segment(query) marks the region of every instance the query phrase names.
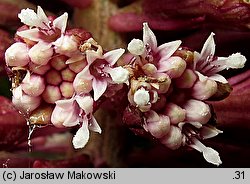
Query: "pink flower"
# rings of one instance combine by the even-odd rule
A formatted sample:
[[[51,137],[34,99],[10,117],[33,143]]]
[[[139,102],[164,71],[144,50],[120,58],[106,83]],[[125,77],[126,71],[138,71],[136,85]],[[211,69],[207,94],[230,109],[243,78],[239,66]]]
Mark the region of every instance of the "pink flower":
[[[101,129],[98,124],[93,115],[92,116],[93,110],[93,104],[94,102],[91,96],[87,95],[83,96],[77,95],[70,99],[60,100],[56,101],[56,106],[52,112],[51,121],[55,126],[61,127],[65,126],[66,127],[72,127],[78,125],[80,125],[80,127],[73,139],[73,144],[75,148],[82,148],[85,146],[89,139],[89,129],[96,132],[101,133]]]
[[[112,83],[112,76],[114,75],[112,72],[114,68],[114,65],[124,52],[124,49],[117,49],[108,52],[104,54],[103,55],[99,53],[92,50],[87,50],[86,53],[86,57],[88,64],[81,72],[77,74],[75,79],[73,83],[73,85],[77,93],[85,93],[90,92],[93,88],[94,94],[94,100],[97,101],[106,90],[109,83]],[[126,78],[125,76],[124,81],[118,81],[121,82],[126,82],[127,76]],[[124,74],[128,76],[128,72],[124,72]]]
[[[157,46],[157,40],[154,34],[150,28],[149,28],[147,23],[143,23],[143,41],[138,39],[134,39],[128,44],[128,48],[129,52],[135,56],[136,56],[136,58],[135,62],[141,66],[144,70],[144,72],[148,74],[153,75],[158,72],[165,72],[169,71],[174,77],[176,74],[176,72],[178,72],[178,75],[181,75],[184,71],[186,67],[186,63],[181,58],[176,56],[172,58],[173,53],[178,49],[181,43],[181,41],[180,40],[174,41]],[[179,70],[178,71],[172,72],[168,70],[172,68],[176,68]]]
[[[212,33],[210,35],[204,44],[201,53],[195,52],[194,53],[194,69],[206,76],[210,79],[223,83],[228,83],[228,81],[221,75],[217,73],[223,70],[231,68],[234,69],[243,68],[245,64],[246,60],[245,56],[241,55],[240,53],[236,53],[231,55],[228,57],[216,57],[215,54],[215,44],[213,36],[216,34]]]

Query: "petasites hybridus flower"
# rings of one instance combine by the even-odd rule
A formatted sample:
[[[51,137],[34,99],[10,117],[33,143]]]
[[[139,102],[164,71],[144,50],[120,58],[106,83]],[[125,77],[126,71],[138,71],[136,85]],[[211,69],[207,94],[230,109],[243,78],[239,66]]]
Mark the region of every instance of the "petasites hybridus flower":
[[[221,91],[221,83],[226,83],[226,79],[217,73],[222,70],[230,68],[239,68],[243,67],[246,60],[244,56],[238,53],[225,58],[215,56],[215,46],[212,33],[206,42],[200,54],[180,46],[181,41],[175,41],[163,44],[158,47],[155,35],[149,27],[147,23],[143,23],[143,41],[138,39],[133,39],[128,45],[128,50],[133,56],[126,66],[130,71],[130,75],[128,98],[129,104],[125,110],[123,116],[123,120],[136,134],[149,135],[158,139],[162,144],[171,149],[175,150],[182,146],[189,146],[203,153],[205,160],[213,164],[218,165],[222,164],[218,152],[209,147],[207,147],[200,142],[204,139],[211,138],[222,132],[209,124],[214,119],[212,107],[204,100],[208,100]]]

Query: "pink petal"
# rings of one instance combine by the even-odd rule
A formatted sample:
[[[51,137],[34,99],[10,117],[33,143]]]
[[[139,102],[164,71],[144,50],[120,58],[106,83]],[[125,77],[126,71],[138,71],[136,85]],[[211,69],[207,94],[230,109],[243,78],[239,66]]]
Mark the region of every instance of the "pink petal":
[[[107,86],[107,81],[105,80],[97,80],[95,77],[93,80],[93,85],[94,97],[94,101],[97,101],[102,95],[106,90]]]
[[[115,64],[125,51],[126,50],[119,48],[121,49],[116,49],[108,52],[103,55],[103,59],[104,59],[109,62],[110,65],[113,66]]]
[[[178,48],[181,44],[182,43],[181,40],[177,40],[175,41],[169,42],[161,45],[157,48],[159,55],[161,58],[161,60],[164,60],[169,58]]]
[[[68,13],[65,12],[64,14],[56,18],[53,22],[53,26],[61,30],[61,33],[64,33],[67,25]]]
[[[78,130],[73,138],[73,140],[72,140],[74,148],[79,149],[79,148],[83,148],[87,143],[89,139],[89,134],[88,123],[84,121],[82,125]]]
[[[72,108],[74,102],[74,98],[69,98],[71,99],[58,100],[54,103],[56,103],[56,107],[57,106],[64,109],[68,109]]]
[[[38,42],[38,41],[42,41],[41,37],[40,39],[39,36],[39,29],[37,28],[32,28],[34,29],[30,29],[22,31],[18,31],[16,34],[21,37],[26,38],[30,40]]]
[[[48,22],[49,24],[49,20],[42,8],[39,6],[37,8],[37,15],[43,22],[47,24]]]
[[[148,26],[148,23],[143,23],[143,41],[145,45],[148,44],[153,51],[156,52],[157,46],[157,41],[155,35],[152,31]]]
[[[78,107],[75,107],[77,106],[73,107],[70,111],[62,112],[67,114],[67,117],[63,123],[64,126],[67,127],[72,127],[77,125],[78,123],[79,125],[79,116],[77,112],[77,109],[73,109]]]
[[[98,132],[100,135],[102,131],[99,125],[94,116],[93,115],[91,121],[89,125],[89,129],[95,132]]]
[[[203,46],[201,53],[201,60],[207,60],[205,59],[209,56],[214,56],[215,50],[215,44],[213,36],[216,35],[212,32],[208,38],[207,39]]]
[[[83,109],[86,114],[87,115],[92,113],[93,111],[93,98],[90,96],[82,96],[84,97],[77,95],[75,98],[75,99],[80,107],[82,109]]]
[[[86,58],[89,65],[93,63],[96,59],[101,58],[100,54],[99,54],[96,52],[92,50],[87,50],[86,53]]]

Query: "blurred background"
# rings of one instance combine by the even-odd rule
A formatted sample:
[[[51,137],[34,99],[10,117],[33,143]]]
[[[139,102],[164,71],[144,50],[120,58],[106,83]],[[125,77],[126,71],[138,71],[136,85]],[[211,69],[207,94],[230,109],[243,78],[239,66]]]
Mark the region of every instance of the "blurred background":
[[[118,114],[112,113],[112,109],[101,109],[95,114],[103,131],[102,135],[92,134],[89,142],[85,148],[77,151],[72,148],[71,140],[74,129],[57,129],[52,126],[36,127],[31,136],[32,147],[28,147],[27,141],[29,129],[25,120],[14,108],[11,103],[10,83],[5,69],[4,52],[12,44],[16,30],[21,24],[17,14],[24,8],[30,8],[36,10],[37,5],[41,6],[48,15],[62,15],[65,11],[69,13],[68,27],[81,27],[92,33],[93,37],[106,50],[117,48],[126,48],[130,40],[134,38],[142,38],[142,23],[147,21],[156,35],[159,44],[178,39],[183,40],[183,45],[199,52],[211,32],[215,32],[216,56],[227,56],[233,53],[240,52],[250,61],[250,2],[246,0],[117,0],[0,0],[0,167],[137,167],[180,167],[184,168],[199,167],[215,167],[204,160],[202,155],[197,151],[185,148],[173,151],[154,141],[134,135],[128,128],[123,125]],[[217,118],[218,127],[224,133],[204,142],[206,145],[215,148],[220,154],[223,164],[218,167],[250,167],[250,80],[249,61],[248,61],[243,69],[225,71],[224,74],[233,87],[233,91],[227,99],[217,102],[208,102],[213,105]]]

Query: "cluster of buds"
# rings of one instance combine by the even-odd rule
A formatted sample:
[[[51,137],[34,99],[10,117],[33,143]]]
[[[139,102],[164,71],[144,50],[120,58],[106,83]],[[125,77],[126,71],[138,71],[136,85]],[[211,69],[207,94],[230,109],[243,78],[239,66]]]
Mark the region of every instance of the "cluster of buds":
[[[209,162],[219,166],[221,162],[218,152],[213,149],[202,144],[200,140],[211,138],[222,132],[211,125],[213,120],[213,110],[206,101],[222,99],[229,95],[231,89],[226,79],[222,76],[218,74],[219,71],[231,68],[241,68],[245,65],[246,58],[239,53],[233,54],[228,57],[218,57],[214,55],[215,53],[214,32],[209,36],[204,45],[201,53],[195,52],[181,46],[181,40],[174,41],[157,46],[157,41],[155,35],[149,27],[147,23],[143,23],[143,40],[137,39],[133,39],[128,45],[128,50],[133,56],[124,67],[130,71],[128,99],[129,103],[124,113],[123,120],[135,133],[152,136],[167,147],[171,149],[177,149],[182,146],[186,145],[195,149],[203,153],[204,158]]]
[[[176,149],[186,145],[200,151],[208,162],[218,165],[222,162],[217,152],[211,148],[203,145],[200,140],[215,136],[222,132],[208,123],[213,119],[213,112],[207,100],[224,98],[230,93],[230,88],[226,79],[217,73],[222,70],[232,68],[243,68],[246,58],[239,53],[234,54],[228,57],[215,57],[215,45],[212,32],[205,43],[201,53],[195,52],[181,46],[180,40],[170,42],[158,46],[156,38],[147,23],[143,23],[143,40],[133,39],[128,45],[129,59],[122,62],[117,62],[124,53],[124,49],[117,49],[109,51],[103,51],[102,47],[92,38],[91,34],[81,29],[67,29],[67,22],[68,14],[66,13],[58,17],[47,17],[42,8],[38,6],[37,13],[29,9],[23,10],[17,15],[25,25],[19,28],[16,34],[15,41],[5,52],[5,59],[9,74],[12,81],[13,104],[26,118],[29,124],[52,124],[57,127],[79,127],[72,141],[75,148],[83,148],[89,140],[89,130],[101,133],[101,129],[93,115],[98,108],[98,104],[105,98],[110,98],[119,90],[127,90],[127,106],[123,111],[123,121],[134,131],[141,134],[145,133],[155,138],[170,149]]]
[[[9,74],[12,81],[12,90],[13,96],[12,101],[16,108],[26,117],[29,124],[39,124],[45,125],[51,123],[57,127],[68,127],[79,126],[79,129],[73,139],[73,144],[75,148],[83,148],[89,139],[89,129],[96,132],[101,133],[101,129],[93,116],[95,104],[104,93],[109,85],[126,82],[128,75],[125,69],[114,66],[119,58],[124,53],[124,49],[118,49],[104,53],[102,47],[92,38],[90,33],[80,29],[66,29],[68,14],[66,13],[56,18],[51,16],[47,17],[42,8],[38,6],[37,13],[30,9],[24,9],[17,15],[25,25],[19,28],[16,34],[15,41],[5,52],[5,59]]]

